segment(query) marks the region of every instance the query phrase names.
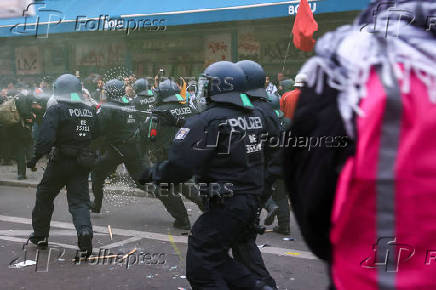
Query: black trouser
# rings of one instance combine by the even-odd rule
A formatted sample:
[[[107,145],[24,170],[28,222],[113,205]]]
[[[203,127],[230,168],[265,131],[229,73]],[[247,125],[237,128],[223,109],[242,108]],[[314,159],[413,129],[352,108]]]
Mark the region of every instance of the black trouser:
[[[277,216],[278,222],[279,227],[286,227],[286,228],[290,226],[290,215],[289,196],[286,192],[285,184],[283,179],[280,179],[275,182],[273,187],[272,194],[272,198],[276,203],[278,205],[279,209]]]
[[[14,149],[16,150],[15,153],[16,160],[17,164],[17,168],[18,176],[26,176],[26,162],[31,159],[32,144],[26,143],[17,143],[17,144]]]
[[[12,150],[14,151],[16,163],[17,163],[17,168],[18,176],[26,176],[26,161],[30,160],[32,152],[32,145],[31,128],[25,128],[20,124],[9,128],[8,129],[9,134],[8,134],[11,141]]]
[[[110,145],[104,153],[99,159],[91,174],[92,182],[92,190],[95,198],[94,202],[96,207],[100,208],[102,204],[103,194],[103,187],[106,179],[111,173],[115,171],[118,165],[124,163],[130,176],[135,182],[138,187],[140,187],[138,180],[144,170],[145,166],[139,152],[138,144],[132,143],[117,145]]]
[[[10,162],[12,154],[11,151],[11,143],[10,136],[9,136],[7,128],[0,125],[0,159],[3,159],[3,162],[6,163]]]
[[[106,177],[113,172],[119,164],[124,163],[127,169],[129,174],[135,182],[138,188],[145,189],[138,182],[145,168],[145,163],[141,157],[141,152],[137,143],[130,143],[114,146],[116,147],[109,146],[102,157],[99,160],[91,175],[92,181],[92,187],[95,198],[95,207],[100,208],[102,204],[103,194],[103,187]],[[188,217],[187,213],[182,200],[179,196],[172,194],[163,194],[161,195],[156,195],[161,201],[172,216],[176,219],[184,219]]]
[[[255,281],[259,278],[242,264],[229,256],[229,249],[238,247],[245,236],[252,231],[252,227],[255,222],[258,203],[256,197],[248,195],[235,195],[235,196],[223,199],[223,204],[212,201],[207,211],[200,216],[194,225],[188,240],[188,247],[186,265],[186,269],[187,277],[193,289],[254,289]]]
[[[90,219],[89,206],[90,206],[89,197],[88,177],[89,171],[78,165],[74,158],[67,158],[58,154],[55,158],[50,160],[45,171],[42,179],[37,188],[35,206],[32,213],[32,225],[36,236],[49,236],[50,223],[54,207],[53,203],[55,198],[63,187],[66,186],[69,211],[73,218],[73,222],[78,233],[82,230],[87,230],[92,234],[92,227]]]
[[[232,253],[235,260],[241,263],[247,267],[258,279],[263,281],[272,287],[276,287],[276,283],[266,268],[260,251],[258,247],[255,242],[257,234],[254,232],[246,236],[248,237],[239,243],[232,248]]]

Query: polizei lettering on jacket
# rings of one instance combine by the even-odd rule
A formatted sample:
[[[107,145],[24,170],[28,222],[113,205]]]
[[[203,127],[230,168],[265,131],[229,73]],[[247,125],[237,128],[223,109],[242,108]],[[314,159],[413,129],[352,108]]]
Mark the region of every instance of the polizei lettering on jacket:
[[[183,115],[191,114],[192,112],[190,108],[191,107],[181,107],[183,108],[178,108],[170,110],[171,114],[174,115],[178,116]]]
[[[93,114],[91,110],[87,109],[82,109],[77,108],[73,109],[69,109],[69,113],[71,117],[75,117],[79,118],[83,117],[88,118],[92,118],[93,116]]]
[[[227,119],[228,124],[233,128],[239,128],[243,130],[258,129],[263,129],[262,120],[260,117],[237,117],[239,118],[235,118]]]
[[[155,102],[155,100],[156,102],[155,97],[149,97],[151,98],[140,99],[139,102],[140,105],[147,105]]]

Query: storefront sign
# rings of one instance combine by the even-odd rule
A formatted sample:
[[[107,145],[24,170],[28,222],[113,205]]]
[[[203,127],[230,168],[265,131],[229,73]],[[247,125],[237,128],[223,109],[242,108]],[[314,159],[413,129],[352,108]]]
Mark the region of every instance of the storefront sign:
[[[299,7],[299,4],[290,4],[288,8],[288,14],[291,15],[296,15],[297,12]],[[315,13],[317,10],[319,3],[316,3],[319,1],[311,1],[309,0],[309,5],[313,13]]]

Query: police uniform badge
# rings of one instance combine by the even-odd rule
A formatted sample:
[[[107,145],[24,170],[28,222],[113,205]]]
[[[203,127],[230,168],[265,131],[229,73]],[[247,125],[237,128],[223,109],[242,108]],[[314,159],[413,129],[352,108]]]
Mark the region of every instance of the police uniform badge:
[[[180,128],[178,132],[176,133],[175,140],[181,140],[185,139],[185,138],[189,132],[190,130],[190,128]]]

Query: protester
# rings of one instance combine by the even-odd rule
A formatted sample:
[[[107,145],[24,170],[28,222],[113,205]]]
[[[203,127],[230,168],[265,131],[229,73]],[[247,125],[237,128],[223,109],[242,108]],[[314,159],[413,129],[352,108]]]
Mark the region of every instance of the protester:
[[[316,45],[316,56],[309,60],[300,71],[307,74],[307,87],[302,88],[291,131],[297,137],[331,141],[309,148],[288,147],[286,159],[286,179],[296,217],[306,242],[315,254],[329,263],[334,289],[435,289],[434,269],[425,262],[429,250],[435,247],[436,213],[433,206],[436,202],[436,137],[434,133],[436,126],[436,27],[428,26],[427,19],[436,13],[436,2],[428,0],[400,0],[393,2],[371,1],[370,7],[358,17],[352,26],[345,26],[322,37]]]
[[[280,100],[280,110],[285,113],[284,114],[286,118],[293,119],[294,113],[297,103],[301,90],[300,90],[304,85],[308,77],[304,74],[298,74],[295,79],[295,89],[291,91],[289,91],[283,94]]]
[[[266,76],[265,84],[265,88],[268,94],[273,94],[277,92],[277,87],[271,82],[270,77],[271,76]]]

